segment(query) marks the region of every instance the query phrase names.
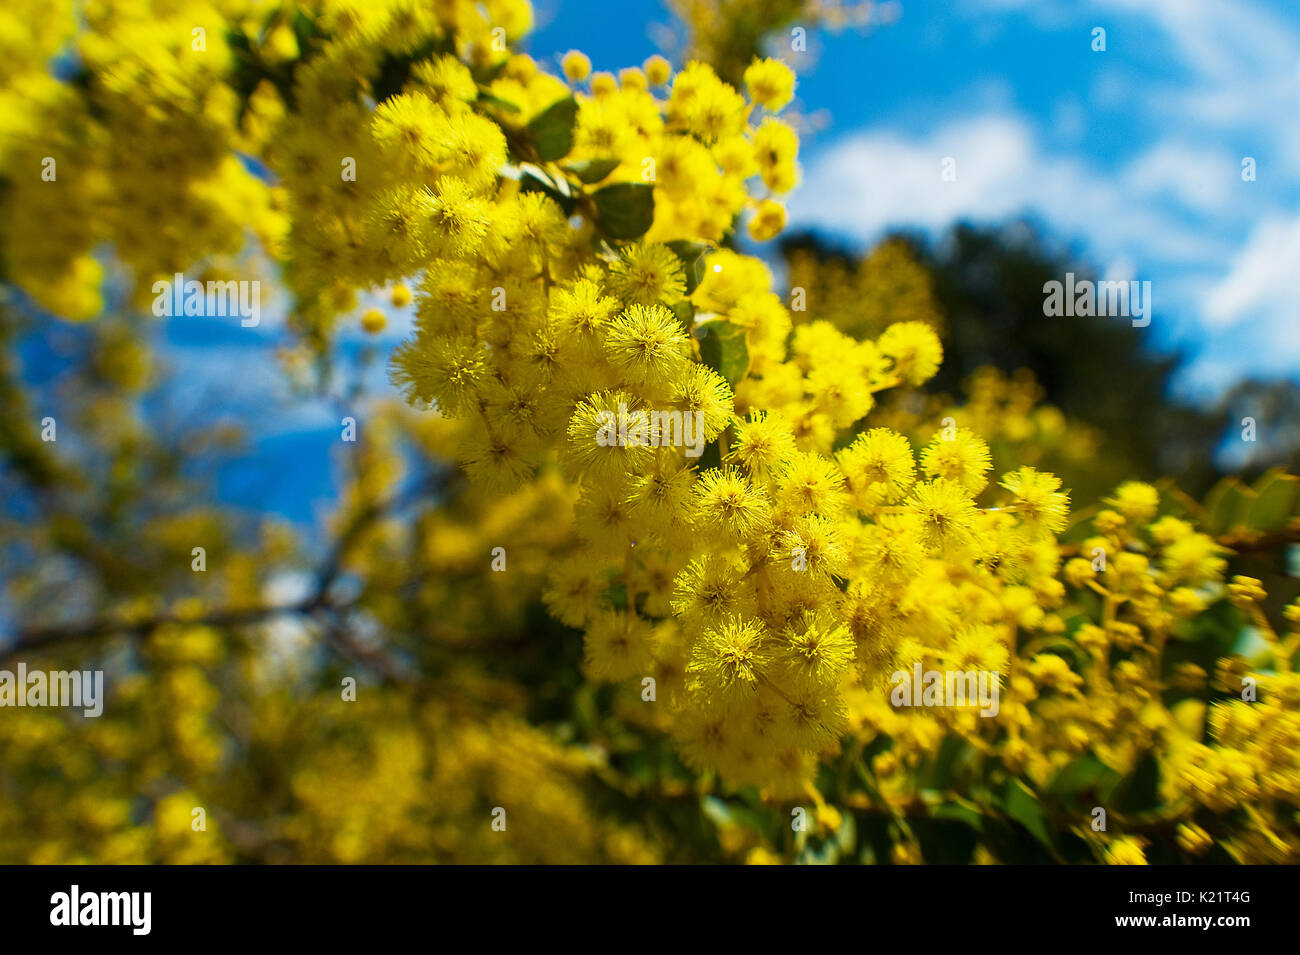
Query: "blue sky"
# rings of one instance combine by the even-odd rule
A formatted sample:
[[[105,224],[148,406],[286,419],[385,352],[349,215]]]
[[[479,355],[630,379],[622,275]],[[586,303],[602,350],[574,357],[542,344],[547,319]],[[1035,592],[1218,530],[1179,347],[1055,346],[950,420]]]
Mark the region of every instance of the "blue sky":
[[[1151,280],[1155,315],[1148,332],[1156,349],[1182,348],[1193,357],[1178,390],[1207,401],[1247,374],[1300,378],[1300,2],[1285,0],[905,0],[880,6],[883,23],[865,30],[814,31],[804,54],[781,42],[771,49],[800,73],[797,107],[814,129],[803,138],[804,183],[790,198],[792,226],[818,229],[865,245],[890,228],[912,228],[938,235],[954,221],[999,222],[1025,214],[1104,276]],[[590,0],[541,0],[532,51],[549,61],[574,45],[589,53],[599,70],[635,63],[677,40],[662,2],[623,0],[616,8],[625,28],[610,22],[611,5]],[[941,181],[943,158],[956,159],[956,182]],[[1256,181],[1241,179],[1245,156],[1256,160]],[[1105,52],[1092,50],[1095,28],[1105,29]]]
[[[806,54],[775,48],[800,74],[794,113],[804,118],[803,183],[789,199],[793,227],[816,229],[865,246],[891,227],[939,234],[961,218],[993,224],[1026,214],[1101,274],[1151,281],[1155,316],[1144,333],[1154,349],[1182,348],[1192,359],[1177,385],[1183,394],[1209,403],[1241,376],[1300,376],[1300,0],[912,0],[891,6],[891,22],[863,31],[811,32]],[[271,302],[258,329],[231,328],[225,319],[168,321],[164,354],[198,406],[247,429],[249,455],[217,476],[224,500],[310,522],[331,503],[340,453],[339,418],[353,413],[365,428],[365,407],[292,399],[271,356],[286,335]],[[681,40],[665,5],[655,0],[539,0],[530,52],[556,69],[562,52],[577,47],[590,54],[597,69],[617,70],[659,51],[674,59]],[[409,331],[409,307],[376,342],[385,353]],[[368,375],[373,395],[392,395],[380,360]],[[1256,159],[1257,181],[1242,182],[1241,160]],[[944,156],[957,161],[956,182],[940,179]],[[1106,52],[1091,50],[1093,28],[1106,29]],[[345,334],[345,347],[355,354],[364,339],[359,331]]]

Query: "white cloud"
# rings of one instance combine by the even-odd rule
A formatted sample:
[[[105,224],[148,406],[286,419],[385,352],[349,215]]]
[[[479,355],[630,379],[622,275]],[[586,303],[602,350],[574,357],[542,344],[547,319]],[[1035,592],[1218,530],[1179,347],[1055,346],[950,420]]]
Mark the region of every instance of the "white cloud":
[[[791,204],[795,225],[824,228],[868,242],[892,227],[919,227],[938,232],[957,220],[996,221],[1023,214],[1039,215],[1071,238],[1085,238],[1103,255],[1146,259],[1153,250],[1162,257],[1206,264],[1222,260],[1233,248],[1206,229],[1189,229],[1185,213],[1215,211],[1232,202],[1228,185],[1237,181],[1237,168],[1230,158],[1172,143],[1159,144],[1116,173],[1093,168],[1078,158],[1047,153],[1025,118],[1013,114],[993,113],[948,123],[928,133],[912,136],[897,130],[874,130],[856,133],[826,147],[808,165],[803,186]],[[941,173],[946,156],[956,160],[956,181],[943,181]],[[1171,198],[1180,209],[1165,208]]]
[[[1084,10],[1072,0],[969,0],[960,9],[972,24],[1022,15],[1043,31],[1106,27],[1111,51],[1088,87],[1086,116],[1068,99],[1058,102],[1047,120],[1030,119],[1011,106],[1015,98],[984,102],[971,114],[920,129],[914,116],[893,127],[866,129],[829,144],[808,161],[805,185],[791,206],[796,226],[828,229],[868,243],[890,228],[918,228],[937,234],[960,219],[993,224],[1021,214],[1038,217],[1059,238],[1078,243],[1103,270],[1154,281],[1162,342],[1192,350],[1195,361],[1184,382],[1194,389],[1216,389],[1243,372],[1296,374],[1300,360],[1300,172],[1283,158],[1300,151],[1300,24],[1279,7],[1251,0],[1098,0]],[[1088,137],[1115,132],[1095,125],[1109,115],[1125,117],[1148,137],[1119,149],[1117,162],[1091,159],[1081,153]],[[1242,185],[1242,155],[1260,159],[1260,183]],[[957,181],[942,182],[939,165],[945,155],[957,159]]]
[[[1014,210],[1018,198],[1007,191],[1008,182],[1034,162],[1035,150],[1030,132],[1023,122],[1009,117],[993,115],[955,122],[921,139],[890,131],[874,131],[855,134],[823,151],[806,170],[805,181],[791,207],[799,218],[862,238],[873,236],[890,225],[912,224],[939,229],[959,216],[1000,217]],[[944,159],[955,159],[956,180],[948,183],[941,180]]]
[[[1207,324],[1214,328],[1227,328],[1252,318],[1273,322],[1282,344],[1290,345],[1290,350],[1300,351],[1300,277],[1300,218],[1273,217],[1259,224],[1231,263],[1228,273],[1209,290],[1204,302],[1204,314]]]
[[[1207,213],[1222,212],[1233,200],[1233,190],[1240,185],[1240,159],[1223,150],[1203,149],[1186,143],[1160,142],[1130,164],[1125,173],[1126,184],[1135,194],[1152,197],[1169,197],[1190,210]]]

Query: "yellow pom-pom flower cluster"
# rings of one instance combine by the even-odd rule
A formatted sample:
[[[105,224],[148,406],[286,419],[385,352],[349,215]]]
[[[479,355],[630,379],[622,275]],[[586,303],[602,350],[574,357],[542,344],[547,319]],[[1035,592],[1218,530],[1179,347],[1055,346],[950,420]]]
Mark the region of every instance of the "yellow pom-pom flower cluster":
[[[752,177],[774,195],[797,183],[797,140],[790,128],[754,108],[780,108],[793,86],[779,64],[756,62],[745,78],[751,103],[697,62],[677,74],[664,101],[647,90],[666,75],[658,65],[618,83],[591,77],[591,95],[578,94],[573,151],[563,161],[537,164],[544,189],[516,187],[514,178],[480,194],[483,229],[443,219],[446,236],[420,284],[418,333],[395,357],[395,375],[410,394],[482,427],[463,449],[466,469],[488,487],[506,488],[557,468],[574,487],[577,546],[553,569],[544,597],[554,616],[585,632],[585,671],[590,679],[638,686],[667,707],[641,721],[670,731],[688,765],[781,800],[809,793],[819,764],[836,756],[844,740],[888,745],[871,760],[881,798],[900,805],[916,797],[917,775],[950,733],[1041,787],[1088,748],[1118,772],[1131,772],[1151,744],[1164,745],[1167,786],[1180,779],[1229,801],[1254,793],[1262,769],[1229,757],[1230,723],[1201,747],[1228,761],[1216,784],[1178,769],[1188,750],[1156,701],[1163,682],[1159,649],[1174,623],[1203,608],[1201,592],[1219,585],[1225,564],[1212,537],[1154,521],[1159,491],[1133,481],[1121,486],[1094,517],[1096,537],[1065,548],[1071,501],[1059,477],[1027,463],[996,473],[985,433],[1011,440],[1069,425],[1039,414],[987,374],[974,382],[973,404],[914,444],[908,434],[872,419],[881,395],[924,385],[943,362],[937,323],[908,315],[868,338],[786,307],[762,261],[713,245],[751,204],[754,239],[778,230],[783,212],[744,187]],[[889,693],[890,674],[913,667],[991,674],[1004,698],[998,720],[970,705],[901,711]],[[653,168],[653,219],[635,236],[581,176],[602,159],[604,188],[638,184],[638,171]],[[1098,861],[1125,862],[1142,857],[1144,836],[1094,840]],[[569,54],[564,71],[573,83],[588,77],[585,61]],[[1070,548],[1113,555],[1101,573]],[[1081,594],[1103,594],[1096,624]],[[571,211],[555,208],[555,194],[573,199]],[[910,859],[921,851],[904,841],[896,847]],[[1231,852],[1263,852],[1242,841]],[[1062,642],[1080,655],[1047,650]]]

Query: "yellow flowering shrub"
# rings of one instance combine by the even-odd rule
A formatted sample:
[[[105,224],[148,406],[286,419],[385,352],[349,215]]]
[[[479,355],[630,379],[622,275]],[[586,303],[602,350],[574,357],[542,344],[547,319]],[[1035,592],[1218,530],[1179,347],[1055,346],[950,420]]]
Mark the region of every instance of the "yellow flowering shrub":
[[[1295,862],[1300,851],[1300,683],[1292,669],[1300,613],[1275,627],[1258,579],[1228,576],[1233,543],[1277,550],[1297,534],[1295,480],[1278,475],[1252,493],[1270,507],[1223,526],[1172,488],[1130,480],[1084,510],[1041,459],[1048,449],[1084,461],[1099,438],[1039,401],[1032,379],[981,371],[960,403],[923,392],[943,363],[943,322],[921,271],[896,244],[881,246],[852,278],[872,294],[862,308],[825,307],[820,277],[798,262],[786,295],[763,260],[736,250],[737,234],[765,243],[785,228],[783,197],[799,183],[798,134],[779,114],[794,96],[795,74],[777,59],[752,59],[734,86],[698,59],[675,71],[661,56],[612,76],[571,50],[553,72],[518,49],[533,17],[523,0],[185,4],[97,0],[77,28],[70,10],[4,23],[6,47],[21,22],[33,49],[2,67],[35,92],[1,131],[6,168],[36,170],[46,154],[58,159],[55,189],[6,189],[5,275],[43,308],[72,319],[101,311],[100,245],[132,279],[128,300],[143,307],[153,281],[190,268],[278,270],[293,297],[292,328],[321,351],[363,291],[389,288],[393,307],[415,307],[414,333],[391,355],[391,377],[468,482],[427,515],[415,557],[430,576],[419,610],[443,628],[435,641],[454,658],[475,630],[526,630],[530,605],[582,634],[582,694],[606,693],[612,718],[647,751],[671,739],[664,769],[608,784],[631,799],[701,798],[725,858],[1140,862],[1154,841],[1184,859]],[[471,684],[492,700],[498,684],[459,673],[433,702],[412,694],[341,717],[322,694],[293,704],[270,688],[249,705],[266,745],[293,755],[279,791],[288,818],[251,830],[219,818],[203,853],[185,841],[191,792],[166,785],[173,773],[220,793],[223,758],[215,679],[262,680],[269,661],[173,620],[149,635],[150,694],[122,690],[151,734],[134,738],[112,721],[81,740],[41,715],[6,727],[6,766],[43,759],[53,738],[88,786],[96,765],[129,752],[151,800],[149,827],[131,826],[121,789],[79,809],[105,860],[228,861],[246,853],[313,860],[661,861],[654,831],[587,818],[582,778],[615,773],[608,763],[529,724],[523,703],[459,705]],[[910,705],[913,671],[990,676],[994,705]],[[69,833],[5,836],[9,853],[60,862],[85,855]],[[372,570],[370,610],[380,629],[405,618],[397,577]],[[486,553],[507,532],[520,586],[481,573]],[[476,836],[493,800],[512,806],[514,839],[493,843]],[[75,36],[76,82],[42,80],[42,62]],[[392,571],[392,539],[367,539],[372,565]],[[47,805],[38,788],[5,814],[23,820]],[[1240,617],[1263,644],[1249,656],[1234,645]],[[384,308],[350,319],[370,334],[386,327]],[[311,740],[293,735],[295,717],[330,727]],[[807,806],[812,822],[788,832],[788,808]],[[366,484],[343,507],[365,510]]]

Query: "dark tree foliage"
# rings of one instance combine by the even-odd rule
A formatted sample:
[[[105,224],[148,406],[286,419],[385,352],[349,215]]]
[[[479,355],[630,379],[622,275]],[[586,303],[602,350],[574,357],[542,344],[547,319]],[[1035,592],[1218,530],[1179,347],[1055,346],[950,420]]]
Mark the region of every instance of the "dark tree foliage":
[[[1029,224],[1018,222],[996,227],[957,225],[936,243],[914,234],[900,235],[933,276],[933,291],[944,315],[945,361],[929,390],[958,394],[963,381],[980,366],[992,366],[1007,372],[1029,368],[1043,386],[1046,401],[1059,407],[1066,415],[1097,427],[1105,436],[1105,456],[1114,463],[1115,474],[1168,475],[1193,496],[1200,496],[1221,476],[1214,458],[1224,439],[1238,435],[1241,417],[1256,408],[1258,420],[1274,422],[1250,462],[1254,471],[1294,461],[1300,438],[1285,423],[1285,409],[1296,410],[1300,403],[1296,387],[1290,383],[1242,384],[1214,407],[1201,408],[1181,401],[1171,394],[1172,380],[1186,359],[1183,355],[1161,353],[1151,346],[1149,330],[1115,318],[1052,318],[1043,315],[1044,284],[1074,271],[1077,280],[1096,279],[1096,272],[1068,251],[1054,246]],[[862,257],[857,252],[814,234],[791,235],[781,244],[784,257],[803,250],[852,268]]]

